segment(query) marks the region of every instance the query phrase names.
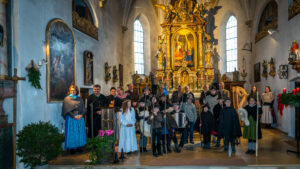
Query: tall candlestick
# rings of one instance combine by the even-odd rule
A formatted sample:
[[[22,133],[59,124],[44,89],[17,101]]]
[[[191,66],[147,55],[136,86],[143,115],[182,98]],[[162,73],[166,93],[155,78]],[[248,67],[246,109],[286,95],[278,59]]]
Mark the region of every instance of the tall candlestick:
[[[300,88],[295,89],[297,90],[297,94],[300,93]]]
[[[292,91],[293,95],[296,95],[296,89],[293,89]]]

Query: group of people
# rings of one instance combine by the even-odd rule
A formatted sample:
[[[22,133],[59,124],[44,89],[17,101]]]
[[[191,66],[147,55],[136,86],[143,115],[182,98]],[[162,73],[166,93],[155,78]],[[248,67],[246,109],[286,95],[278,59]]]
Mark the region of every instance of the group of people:
[[[125,92],[123,88],[110,88],[110,96],[104,96],[101,92],[101,86],[96,84],[93,88],[93,94],[88,97],[86,110],[85,112],[83,100],[78,95],[78,88],[72,85],[69,89],[70,94],[64,99],[63,106],[62,115],[65,119],[65,146],[71,153],[80,152],[86,143],[86,137],[96,137],[101,127],[101,119],[102,109],[108,107],[116,110],[120,130],[118,151],[127,153],[127,155],[137,151],[139,146],[139,152],[147,152],[148,137],[151,137],[152,148],[152,152],[155,157],[172,152],[171,145],[172,141],[174,144],[174,152],[180,153],[185,143],[189,143],[194,144],[194,130],[199,131],[203,136],[202,147],[208,150],[211,146],[211,137],[218,148],[222,139],[224,139],[224,151],[230,150],[235,153],[235,147],[238,138],[242,136],[248,140],[248,149],[247,154],[254,154],[256,142],[256,121],[260,119],[268,128],[274,120],[272,113],[272,108],[274,97],[268,85],[264,94],[258,95],[257,93],[256,86],[253,86],[247,100],[248,104],[244,108],[248,113],[249,125],[245,125],[242,135],[238,112],[232,107],[232,101],[230,98],[230,92],[224,88],[224,83],[220,82],[218,87],[205,85],[199,99],[201,114],[197,113],[194,94],[190,91],[188,86],[185,86],[183,91],[180,85],[173,93],[170,99],[169,94],[165,92],[163,87],[153,96],[149,88],[145,88],[141,97],[134,90],[133,84],[128,84],[128,91]],[[137,142],[136,134],[137,130],[140,134],[139,145]],[[259,124],[258,128],[259,138],[262,136]],[[180,143],[177,139],[176,134],[180,134]],[[259,116],[256,115],[259,110]]]

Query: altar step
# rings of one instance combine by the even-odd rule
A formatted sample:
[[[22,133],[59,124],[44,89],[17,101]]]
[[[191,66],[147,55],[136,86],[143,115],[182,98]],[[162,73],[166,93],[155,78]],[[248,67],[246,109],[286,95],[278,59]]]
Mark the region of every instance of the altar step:
[[[95,169],[158,169],[156,168],[163,169],[299,169],[300,167],[300,166],[240,166],[227,166],[223,167],[217,166],[128,166],[118,165],[104,166],[100,165],[102,166],[94,166],[90,168]],[[49,169],[87,169],[90,167],[88,166],[50,166]]]

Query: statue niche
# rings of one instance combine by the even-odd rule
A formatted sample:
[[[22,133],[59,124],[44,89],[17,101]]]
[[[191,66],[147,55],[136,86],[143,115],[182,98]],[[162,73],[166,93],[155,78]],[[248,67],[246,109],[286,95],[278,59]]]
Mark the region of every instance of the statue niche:
[[[189,73],[186,71],[182,71],[181,76],[181,85],[184,86],[188,86],[189,84]]]

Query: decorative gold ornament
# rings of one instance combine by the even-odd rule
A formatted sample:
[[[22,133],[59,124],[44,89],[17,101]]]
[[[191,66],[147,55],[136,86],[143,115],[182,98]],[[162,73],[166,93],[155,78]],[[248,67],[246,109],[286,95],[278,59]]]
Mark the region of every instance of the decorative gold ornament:
[[[99,7],[102,8],[103,6],[103,4],[104,0],[99,0]]]
[[[155,4],[155,6],[164,12],[164,21],[161,25],[164,33],[159,38],[158,52],[157,56],[158,62],[158,70],[156,70],[156,80],[160,85],[167,84],[168,89],[175,90],[178,85],[187,86],[193,91],[201,89],[204,84],[207,84],[212,82],[214,78],[214,70],[212,66],[213,48],[212,44],[203,42],[205,38],[210,38],[208,34],[205,33],[205,27],[207,23],[204,19],[204,10],[213,6],[214,1],[207,0],[203,0],[199,3],[193,0],[178,0],[168,4]]]
[[[300,13],[300,0],[293,0],[289,6],[288,10],[289,14],[288,18],[289,20],[293,18],[295,16]]]
[[[276,75],[276,70],[274,60],[272,57],[269,63],[270,67],[270,70],[269,75],[273,77],[273,79]]]
[[[89,21],[87,19],[80,17],[76,11],[72,11],[72,23],[73,27],[90,36],[98,40],[98,28]]]
[[[111,68],[108,64],[108,62],[105,62],[105,78],[106,84],[111,78],[110,68]]]
[[[0,0],[0,4],[1,3],[5,5],[8,3],[8,0]]]

